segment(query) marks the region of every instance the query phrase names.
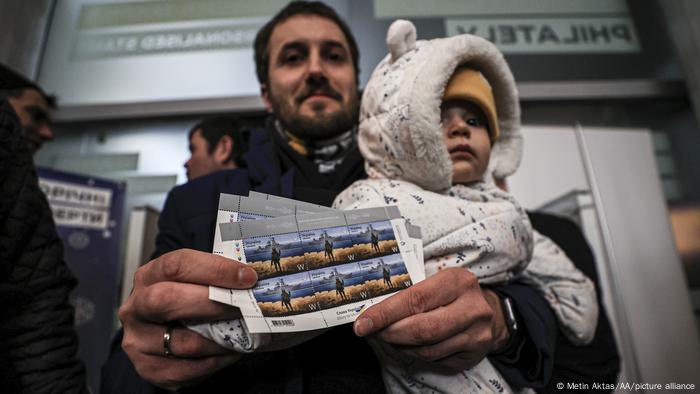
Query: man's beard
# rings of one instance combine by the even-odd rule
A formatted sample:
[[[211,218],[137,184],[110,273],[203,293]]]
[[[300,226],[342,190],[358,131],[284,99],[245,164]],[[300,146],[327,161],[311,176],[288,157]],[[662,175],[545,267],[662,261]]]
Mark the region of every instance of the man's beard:
[[[270,91],[270,100],[275,116],[285,130],[297,137],[306,141],[318,139],[328,139],[344,133],[354,127],[358,120],[358,103],[356,90],[351,93],[354,97],[349,97],[349,105],[334,113],[324,113],[325,105],[320,103],[313,107],[314,115],[310,116],[300,114],[298,110],[301,103],[311,92],[300,95],[301,100],[295,99],[296,107],[290,104],[289,100],[276,96],[274,91]],[[342,96],[333,90],[327,87],[329,96],[342,103]]]
[[[25,128],[23,131],[23,140],[31,154],[34,155],[41,147],[43,142],[38,136],[38,131],[33,129]]]

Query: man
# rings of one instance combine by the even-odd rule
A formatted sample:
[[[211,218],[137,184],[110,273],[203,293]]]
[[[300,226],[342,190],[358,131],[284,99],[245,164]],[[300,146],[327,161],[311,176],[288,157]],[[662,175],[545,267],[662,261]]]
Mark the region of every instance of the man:
[[[191,157],[183,164],[187,172],[187,176],[190,181],[196,178],[218,171],[238,168],[243,166],[242,157],[247,145],[247,139],[244,132],[240,129],[240,125],[237,119],[232,117],[210,117],[196,124],[190,131],[188,135]]]
[[[31,156],[43,143],[53,137],[47,113],[53,102],[38,86],[0,64],[0,311],[0,386],[2,392],[61,393],[86,393],[84,365],[77,357],[78,340],[74,327],[74,310],[67,300],[76,281],[64,262],[62,244],[57,235],[48,202],[40,189]]]
[[[324,241],[324,249],[325,254],[324,257],[328,258],[328,260],[332,262],[335,261],[334,255],[333,244],[332,240],[328,239],[327,237]]]
[[[391,281],[391,276],[389,267],[385,266],[383,266],[382,269],[383,278],[384,282],[387,286],[387,287],[392,288],[393,286],[392,282]]]
[[[0,65],[0,71],[3,75],[3,86],[0,92],[0,98],[5,98],[17,116],[22,127],[22,135],[32,154],[36,153],[43,143],[53,139],[53,133],[50,122],[49,109],[55,107],[55,99],[51,96],[46,95],[39,87],[28,81],[20,82],[23,78],[4,66]]]
[[[162,388],[198,392],[227,388],[242,392],[384,392],[379,364],[361,336],[374,335],[387,342],[399,345],[409,354],[458,371],[470,367],[491,353],[495,364],[512,384],[542,387],[549,379],[557,327],[546,301],[531,288],[517,284],[492,290],[481,290],[474,276],[463,269],[448,269],[368,309],[355,324],[336,327],[310,341],[284,351],[246,355],[233,354],[190,331],[172,323],[181,320],[218,320],[238,317],[238,310],[207,300],[208,284],[238,289],[251,287],[256,279],[254,271],[240,264],[203,252],[211,249],[218,197],[221,192],[242,194],[255,190],[328,205],[341,190],[365,175],[355,139],[358,103],[358,50],[350,31],[332,10],[321,3],[290,3],[262,28],[255,40],[255,58],[263,101],[272,116],[265,131],[252,135],[246,170],[223,171],[172,189],[160,218],[156,257],[136,273],[133,293],[119,311],[124,330],[121,344],[128,357],[117,348],[103,371],[103,392],[154,392],[142,379]],[[347,350],[343,360],[330,362],[324,350],[341,342]],[[519,315],[504,315],[502,302],[513,303]],[[284,371],[272,375],[265,371]]]
[[[346,295],[344,289],[344,280],[341,279],[337,277],[335,278],[336,290],[336,296],[340,296],[341,300],[345,300],[346,299]]]

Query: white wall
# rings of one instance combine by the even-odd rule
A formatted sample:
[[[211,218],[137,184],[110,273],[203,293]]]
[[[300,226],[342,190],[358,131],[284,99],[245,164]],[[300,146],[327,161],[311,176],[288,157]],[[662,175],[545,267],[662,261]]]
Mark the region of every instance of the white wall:
[[[589,206],[584,208],[584,230],[595,251],[605,302],[615,329],[624,364],[623,378],[634,382],[667,383],[694,383],[700,386],[700,343],[684,274],[673,240],[650,132],[638,129],[585,128],[582,133],[588,156],[581,154],[573,127],[543,127],[529,126],[525,128],[525,145],[523,162],[517,174],[510,179],[509,185],[513,194],[529,208],[536,208],[556,197],[575,189],[589,190]]]
[[[59,157],[68,157],[80,155],[103,155],[127,153],[135,153],[139,155],[138,166],[132,170],[143,175],[177,175],[178,183],[186,182],[185,172],[183,167],[185,160],[189,157],[187,132],[200,118],[189,118],[177,120],[146,120],[101,122],[63,125],[55,129],[56,140],[45,144],[37,154],[36,161],[38,165],[52,166]]]

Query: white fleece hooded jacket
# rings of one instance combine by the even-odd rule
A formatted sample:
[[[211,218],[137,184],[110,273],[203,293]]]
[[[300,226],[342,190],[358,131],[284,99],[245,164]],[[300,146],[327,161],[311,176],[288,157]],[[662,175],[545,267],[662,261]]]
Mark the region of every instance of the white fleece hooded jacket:
[[[431,275],[444,267],[459,266],[474,272],[482,283],[500,283],[515,280],[531,284],[543,293],[557,316],[562,331],[575,344],[586,344],[593,338],[598,312],[595,290],[591,281],[575,268],[562,251],[548,239],[532,230],[525,211],[511,195],[500,190],[489,180],[467,186],[451,185],[452,163],[443,140],[440,118],[440,106],[446,84],[458,66],[465,64],[480,71],[492,87],[497,109],[500,134],[492,149],[488,173],[502,179],[518,170],[522,153],[522,136],[520,130],[520,111],[517,90],[511,71],[499,50],[487,40],[468,34],[448,38],[416,41],[415,27],[409,21],[395,21],[386,35],[390,52],[375,69],[364,91],[361,107],[358,144],[365,161],[369,179],[356,182],[335,199],[334,208],[351,209],[385,205],[397,205],[404,216],[422,229],[427,274]]]

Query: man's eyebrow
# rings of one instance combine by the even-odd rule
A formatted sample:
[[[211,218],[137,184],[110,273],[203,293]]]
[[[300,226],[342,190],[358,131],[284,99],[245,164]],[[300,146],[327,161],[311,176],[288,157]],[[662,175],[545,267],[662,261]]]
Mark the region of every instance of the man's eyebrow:
[[[284,44],[280,50],[279,54],[283,54],[287,51],[292,50],[303,51],[301,52],[308,51],[309,44],[303,41],[293,41]],[[324,40],[321,44],[322,49],[326,50],[329,49],[340,48],[345,51],[349,51],[346,47],[342,42],[335,40]]]
[[[301,41],[293,41],[284,44],[279,53],[282,54],[287,51],[292,50],[305,51],[308,49],[308,45],[305,43]]]
[[[346,51],[348,51],[348,50],[345,45],[341,42],[334,40],[327,40],[322,43],[322,47],[325,49],[340,48]]]

